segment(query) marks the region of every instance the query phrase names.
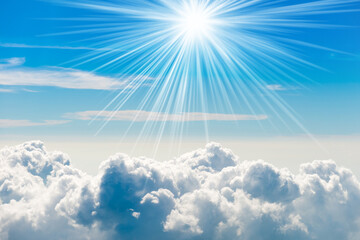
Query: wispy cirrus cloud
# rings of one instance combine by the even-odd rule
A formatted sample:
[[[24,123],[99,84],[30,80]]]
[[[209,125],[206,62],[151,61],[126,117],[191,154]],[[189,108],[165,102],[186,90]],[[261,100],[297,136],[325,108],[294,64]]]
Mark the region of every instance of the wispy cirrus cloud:
[[[0,47],[7,48],[20,48],[39,49],[50,49],[69,50],[102,50],[100,49],[88,47],[82,47],[64,46],[58,46],[40,45],[33,45],[17,43],[0,43]]]
[[[128,80],[122,80],[105,76],[101,76],[91,72],[83,71],[70,68],[55,67],[33,68],[21,67],[25,61],[25,58],[12,58],[0,60],[0,85],[15,86],[45,86],[75,89],[85,89],[106,90],[119,89],[128,87]]]
[[[234,121],[257,120],[264,120],[268,118],[266,115],[257,115],[235,114],[204,113],[197,112],[174,114],[153,112],[137,110],[124,110],[122,111],[85,111],[81,112],[69,113],[64,114],[64,118],[80,120],[93,120],[91,119],[118,121],[132,121],[139,122],[150,121],[159,122],[168,121],[181,122],[204,121]]]
[[[271,85],[266,85],[266,87],[268,90],[275,91],[282,91],[289,90],[282,85],[280,84],[269,84]]]
[[[3,69],[11,68],[14,67],[19,66],[23,64],[24,64],[25,60],[25,58],[23,58],[13,57],[15,58],[0,59],[0,70]]]
[[[35,122],[28,120],[23,120],[5,119],[0,119],[0,128],[5,128],[24,127],[45,126],[59,125],[68,123],[71,121],[67,120],[47,120],[40,122]]]
[[[51,67],[43,69],[13,69],[2,71],[0,73],[0,85],[5,85],[36,86],[45,86],[65,88],[74,89],[87,89],[104,90],[119,89],[126,86],[125,82],[119,81],[113,78],[97,75],[93,73],[67,68]]]
[[[22,92],[34,93],[38,93],[40,91],[25,88],[19,89],[2,88],[1,88],[0,89],[0,93],[15,93],[19,91]]]
[[[15,90],[11,89],[0,88],[0,94],[1,92],[6,93],[13,93],[14,91]]]
[[[29,89],[23,88],[22,91],[32,93],[37,93],[40,91]]]

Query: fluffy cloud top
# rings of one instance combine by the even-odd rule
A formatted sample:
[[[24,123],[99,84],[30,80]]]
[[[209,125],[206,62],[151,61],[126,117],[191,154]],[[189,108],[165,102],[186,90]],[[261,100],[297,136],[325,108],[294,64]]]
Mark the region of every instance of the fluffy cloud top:
[[[145,158],[132,158],[123,154],[117,154],[102,163],[96,176],[90,176],[71,166],[68,155],[58,152],[48,152],[40,141],[32,141],[13,147],[6,147],[0,151],[0,239],[7,239],[350,239],[360,239],[360,183],[349,170],[339,167],[332,161],[316,161],[302,165],[299,174],[295,175],[285,169],[279,169],[263,161],[241,161],[229,150],[215,143],[210,143],[203,149],[199,149],[175,159],[163,162]]]

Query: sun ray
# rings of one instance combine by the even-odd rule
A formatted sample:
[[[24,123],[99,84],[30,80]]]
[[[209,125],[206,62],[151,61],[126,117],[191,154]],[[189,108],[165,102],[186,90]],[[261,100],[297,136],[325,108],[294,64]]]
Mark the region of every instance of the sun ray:
[[[277,93],[266,88],[266,79],[283,78],[285,83],[303,84],[296,77],[307,79],[296,67],[303,66],[326,70],[298,55],[297,46],[304,46],[329,51],[329,48],[291,38],[290,33],[295,30],[310,28],[331,28],[335,25],[308,20],[309,16],[338,13],[358,10],[350,7],[359,1],[353,0],[331,0],[287,1],[253,0],[177,0],[169,1],[161,0],[101,1],[79,0],[71,1],[59,0],[59,4],[86,9],[99,15],[84,18],[94,18],[94,24],[80,25],[78,29],[57,34],[71,34],[88,33],[97,34],[91,38],[97,41],[96,46],[104,51],[94,51],[76,60],[78,64],[85,64],[100,60],[104,61],[94,70],[110,70],[118,72],[118,76],[123,79],[132,76],[127,85],[104,107],[104,111],[111,109],[112,113],[98,130],[101,131],[116,113],[138,97],[147,78],[153,80],[143,95],[136,109],[150,111],[156,113],[171,113],[175,114],[191,112],[206,112],[229,113],[249,112],[253,114],[263,114],[268,110],[290,130],[289,119],[308,135],[309,133],[299,120],[295,112]],[[138,139],[155,134],[157,147],[168,126],[171,135],[181,139],[185,128],[184,121],[154,123],[150,119],[145,122]],[[206,140],[210,138],[208,123],[204,116],[204,133]],[[137,115],[127,131],[134,125]],[[82,18],[76,18],[80,23]]]

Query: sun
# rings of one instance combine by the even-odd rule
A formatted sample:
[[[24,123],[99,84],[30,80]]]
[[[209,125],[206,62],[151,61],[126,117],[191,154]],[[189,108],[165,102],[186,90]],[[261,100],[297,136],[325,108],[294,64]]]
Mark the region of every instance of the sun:
[[[211,29],[212,31],[213,20],[212,16],[207,5],[203,3],[196,1],[191,1],[184,4],[183,8],[180,12],[178,17],[177,26],[180,30],[184,37],[189,40],[193,40],[198,39],[209,36]]]
[[[193,36],[194,35],[201,34],[205,32],[209,28],[208,23],[209,25],[209,20],[207,15],[201,10],[203,9],[194,9],[194,10],[190,12],[185,16],[184,21],[184,31],[188,34]]]

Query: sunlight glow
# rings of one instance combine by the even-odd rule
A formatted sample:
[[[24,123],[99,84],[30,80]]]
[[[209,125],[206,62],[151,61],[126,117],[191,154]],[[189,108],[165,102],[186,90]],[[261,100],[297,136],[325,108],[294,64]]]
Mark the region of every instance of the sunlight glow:
[[[204,36],[208,36],[211,28],[212,21],[211,16],[207,10],[208,10],[204,4],[194,3],[190,4],[184,4],[183,10],[180,13],[178,26],[181,30],[185,37],[193,40],[197,38],[200,38]]]
[[[136,0],[113,3],[113,1],[63,0],[66,5],[101,12],[92,25],[87,25],[69,33],[74,34],[90,33],[89,40],[95,40],[99,51],[94,51],[74,61],[79,65],[94,62],[100,63],[94,71],[101,70],[116,72],[121,79],[129,79],[127,88],[120,89],[118,93],[104,108],[100,115],[105,112],[109,113],[99,132],[110,119],[115,117],[117,111],[136,108],[139,112],[146,111],[165,116],[162,122],[155,122],[149,118],[144,124],[138,136],[142,140],[151,135],[160,141],[165,132],[180,141],[185,131],[188,113],[203,113],[205,139],[209,138],[206,113],[247,114],[257,115],[269,113],[273,117],[263,122],[274,127],[272,119],[279,121],[290,131],[295,127],[307,133],[307,131],[297,118],[294,110],[281,98],[277,92],[265,86],[279,84],[284,87],[297,85],[301,87],[301,81],[308,79],[297,69],[304,66],[320,68],[302,57],[296,50],[298,46],[326,49],[320,46],[294,39],[293,31],[309,28],[325,28],[330,26],[311,20],[311,16],[351,10],[345,8],[359,0],[309,0],[304,3],[302,1],[240,0]],[[169,123],[167,117],[177,113],[181,119],[174,123]],[[136,115],[129,129],[133,127],[139,115]],[[264,124],[259,120],[260,127]]]

